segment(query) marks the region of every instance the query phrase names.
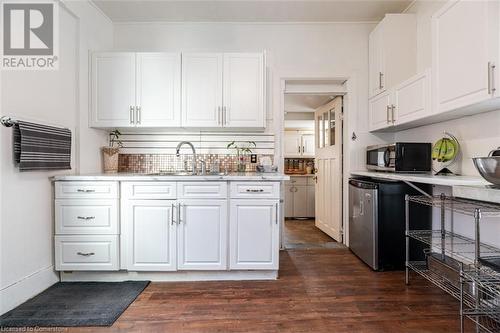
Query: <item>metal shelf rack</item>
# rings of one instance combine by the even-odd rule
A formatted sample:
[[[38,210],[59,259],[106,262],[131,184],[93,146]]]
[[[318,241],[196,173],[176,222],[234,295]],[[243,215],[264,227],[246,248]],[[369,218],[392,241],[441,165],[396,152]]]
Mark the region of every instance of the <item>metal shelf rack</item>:
[[[439,196],[424,195],[420,196],[406,196],[406,261],[405,282],[409,285],[409,271],[412,270],[425,278],[435,285],[460,301],[460,314],[461,332],[464,332],[464,318],[470,319],[476,326],[476,332],[500,332],[500,272],[481,265],[479,261],[480,256],[495,257],[500,257],[500,249],[480,242],[480,223],[482,217],[500,217],[500,204],[490,203],[446,196],[443,194]],[[459,262],[459,283],[454,283],[445,276],[429,268],[426,261],[410,261],[410,239],[414,239],[427,245],[431,251],[443,254],[443,259],[447,256]],[[441,210],[440,230],[410,230],[410,206],[411,202],[438,208]],[[456,234],[445,229],[445,215],[446,211],[473,217],[475,238],[471,238]]]

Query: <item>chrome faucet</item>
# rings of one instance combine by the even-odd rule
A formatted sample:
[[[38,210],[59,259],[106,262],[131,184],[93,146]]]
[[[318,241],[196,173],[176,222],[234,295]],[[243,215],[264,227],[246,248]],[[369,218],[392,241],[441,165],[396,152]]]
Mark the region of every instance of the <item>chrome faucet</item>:
[[[179,157],[180,155],[180,150],[182,146],[186,144],[190,146],[192,150],[193,157],[192,164],[192,174],[195,175],[197,174],[197,166],[196,168],[197,162],[197,158],[195,149],[194,145],[191,142],[183,141],[177,145],[176,152],[176,156]]]

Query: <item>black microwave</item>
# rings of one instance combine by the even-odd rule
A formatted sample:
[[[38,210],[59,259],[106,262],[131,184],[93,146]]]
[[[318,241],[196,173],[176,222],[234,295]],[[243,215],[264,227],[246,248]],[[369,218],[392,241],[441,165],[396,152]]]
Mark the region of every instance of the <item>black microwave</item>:
[[[367,162],[367,169],[370,170],[392,172],[423,173],[430,172],[432,167],[431,153],[432,147],[431,143],[418,143],[398,142],[395,143],[371,146],[368,146],[366,150]]]

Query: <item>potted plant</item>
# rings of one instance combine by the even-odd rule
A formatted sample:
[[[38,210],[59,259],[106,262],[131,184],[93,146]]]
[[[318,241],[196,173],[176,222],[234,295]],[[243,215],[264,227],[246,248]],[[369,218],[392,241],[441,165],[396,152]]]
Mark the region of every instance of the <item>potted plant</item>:
[[[245,156],[242,154],[251,154],[252,152],[250,146],[256,147],[256,143],[252,141],[247,141],[247,146],[245,147],[238,146],[235,141],[233,141],[227,145],[228,150],[229,149],[234,149],[236,150],[237,160],[238,161],[237,170],[239,172],[245,172],[246,170]]]
[[[109,133],[109,145],[106,147],[102,147],[103,159],[104,173],[114,173],[118,172],[119,151],[123,144],[119,139],[121,132],[116,129]]]

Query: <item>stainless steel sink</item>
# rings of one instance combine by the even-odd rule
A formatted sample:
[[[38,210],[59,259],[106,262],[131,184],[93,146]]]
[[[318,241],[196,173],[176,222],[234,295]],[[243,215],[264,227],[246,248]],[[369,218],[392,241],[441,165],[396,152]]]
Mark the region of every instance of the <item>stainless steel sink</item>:
[[[492,156],[486,157],[473,158],[474,165],[484,179],[496,185],[500,185],[500,156]]]
[[[155,173],[151,173],[146,175],[153,176],[222,176],[227,175],[224,173],[212,173],[200,174],[202,173],[193,174],[190,172],[159,172]]]

